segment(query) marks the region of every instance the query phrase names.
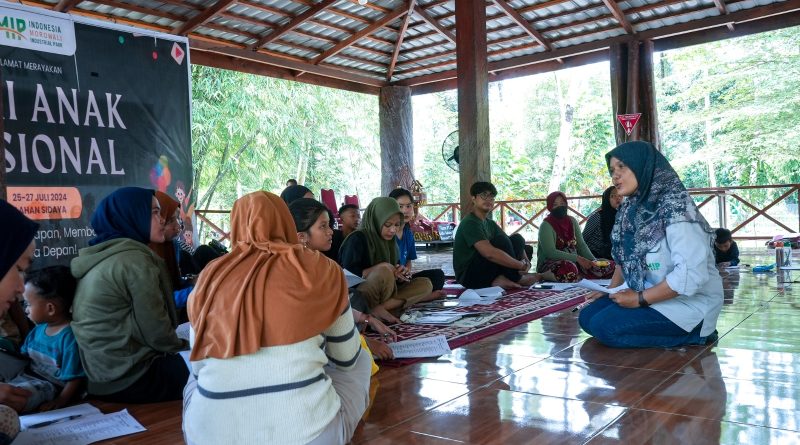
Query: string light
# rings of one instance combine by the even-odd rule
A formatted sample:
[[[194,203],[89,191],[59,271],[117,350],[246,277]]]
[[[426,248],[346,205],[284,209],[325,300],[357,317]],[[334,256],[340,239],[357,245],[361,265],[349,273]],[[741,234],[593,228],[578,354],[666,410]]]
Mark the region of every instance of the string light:
[[[366,5],[368,0],[357,0],[357,2],[358,4],[363,6]]]

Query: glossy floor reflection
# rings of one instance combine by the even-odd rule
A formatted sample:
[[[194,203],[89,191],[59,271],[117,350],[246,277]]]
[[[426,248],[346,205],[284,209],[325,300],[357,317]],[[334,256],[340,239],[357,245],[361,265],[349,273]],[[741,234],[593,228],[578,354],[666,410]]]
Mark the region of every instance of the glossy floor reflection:
[[[725,302],[718,325],[721,340],[712,347],[690,347],[670,349],[618,350],[604,347],[579,329],[576,314],[566,310],[497,334],[454,351],[446,356],[401,368],[384,368],[372,379],[375,392],[371,408],[352,443],[387,444],[687,444],[800,444],[800,271],[782,274],[753,275],[748,268],[723,272]],[[451,268],[449,251],[422,252],[416,266]],[[771,260],[767,255],[743,255],[744,264],[763,264]]]

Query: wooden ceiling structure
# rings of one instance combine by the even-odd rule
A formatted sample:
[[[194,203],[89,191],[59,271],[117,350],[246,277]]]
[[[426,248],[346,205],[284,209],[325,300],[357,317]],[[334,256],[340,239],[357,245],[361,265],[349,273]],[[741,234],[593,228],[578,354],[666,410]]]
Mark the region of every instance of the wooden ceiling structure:
[[[408,86],[414,95],[451,89],[457,86],[456,13],[455,0],[367,0],[363,5],[354,0],[20,0],[23,4],[91,17],[189,37],[192,63],[310,83],[377,95],[385,86]],[[488,80],[493,81],[590,63],[608,59],[610,46],[630,40],[653,40],[656,51],[800,24],[800,0],[489,0],[485,2]]]

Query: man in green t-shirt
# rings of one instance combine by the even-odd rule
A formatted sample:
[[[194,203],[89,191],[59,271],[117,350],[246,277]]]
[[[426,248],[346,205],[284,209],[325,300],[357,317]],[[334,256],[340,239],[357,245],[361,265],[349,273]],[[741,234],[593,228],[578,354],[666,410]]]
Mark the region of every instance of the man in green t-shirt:
[[[541,275],[527,273],[531,266],[529,259],[525,251],[525,241],[521,235],[515,234],[510,237],[504,233],[498,225],[488,217],[494,206],[494,202],[497,191],[494,185],[488,182],[475,182],[470,189],[473,211],[461,220],[455,235],[453,254],[453,262],[457,281],[467,288],[482,288],[492,286],[498,286],[508,289],[531,285],[541,279]]]

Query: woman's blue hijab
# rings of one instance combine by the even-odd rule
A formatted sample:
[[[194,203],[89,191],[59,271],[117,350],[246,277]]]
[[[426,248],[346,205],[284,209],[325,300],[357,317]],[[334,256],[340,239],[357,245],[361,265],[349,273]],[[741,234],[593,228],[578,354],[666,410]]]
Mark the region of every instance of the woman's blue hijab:
[[[135,187],[124,187],[117,190],[101,200],[91,219],[91,224],[97,236],[88,243],[93,246],[112,239],[127,238],[146,244],[150,242],[150,235],[152,212],[152,199],[154,195],[154,190]]]
[[[646,254],[665,237],[667,226],[679,222],[692,222],[700,224],[704,231],[713,234],[713,230],[702,215],[678,176],[665,157],[650,143],[637,141],[620,144],[605,155],[609,170],[611,157],[618,159],[632,170],[638,182],[637,192],[625,199],[618,210],[612,236],[612,257],[622,268],[625,279],[629,287],[637,291],[644,290],[644,278],[647,270]]]

